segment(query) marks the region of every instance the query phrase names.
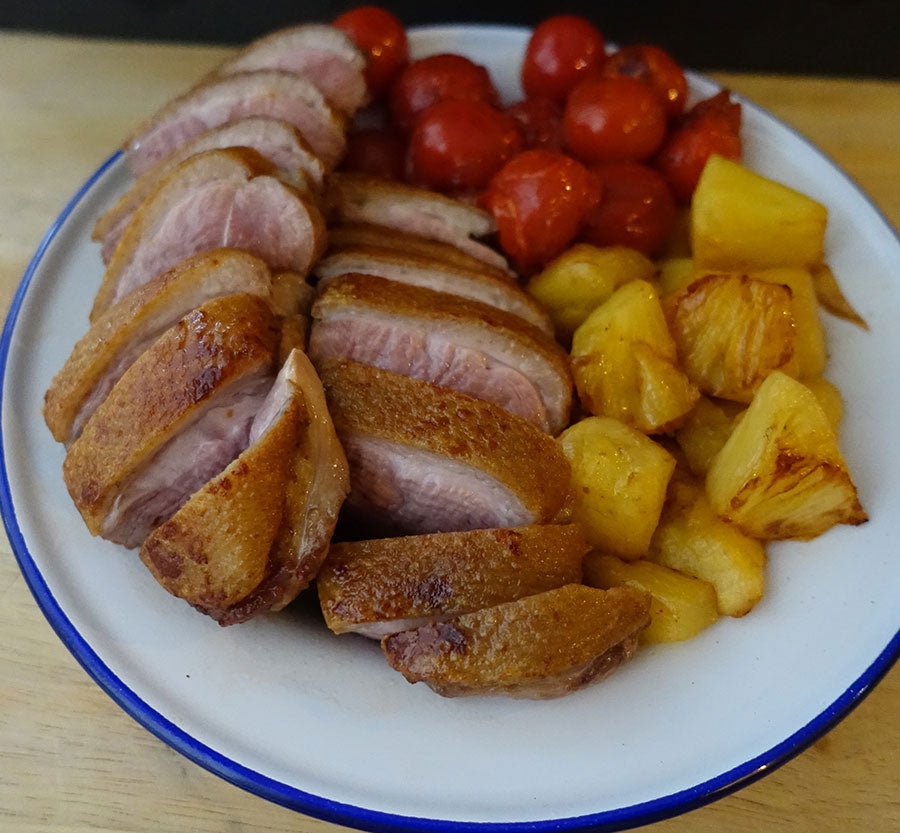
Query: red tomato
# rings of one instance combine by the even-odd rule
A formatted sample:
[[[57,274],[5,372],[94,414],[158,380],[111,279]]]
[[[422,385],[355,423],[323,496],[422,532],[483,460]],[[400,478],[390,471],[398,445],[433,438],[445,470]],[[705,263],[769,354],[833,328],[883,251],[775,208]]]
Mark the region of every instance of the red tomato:
[[[569,95],[563,117],[563,128],[566,144],[576,157],[588,163],[599,163],[623,161],[642,161],[652,156],[659,148],[665,136],[666,124],[665,113],[656,92],[649,84],[626,76],[621,77],[588,79],[580,83]]]
[[[670,118],[680,115],[684,108],[687,95],[687,82],[682,68],[665,50],[653,45],[636,45],[622,48],[609,57],[604,65],[602,73],[605,77],[628,76],[647,82],[660,94],[666,114]]]
[[[577,161],[558,152],[536,149],[522,152],[509,161],[492,179],[482,201],[483,205],[496,219],[501,247],[509,255],[517,269],[526,274],[533,272],[563,252],[575,238],[587,215],[598,201],[599,195],[596,180],[586,168]]]
[[[728,92],[724,91],[712,98],[697,104],[670,133],[655,160],[655,165],[666,179],[678,199],[686,203],[690,201],[704,167],[710,155],[717,154],[736,161],[741,160],[742,144],[739,131],[741,118],[740,104],[730,101]]]
[[[522,72],[523,86],[528,97],[547,97],[562,102],[570,91],[589,74],[599,70],[605,59],[605,44],[603,35],[591,22],[584,18],[572,15],[560,15],[545,20],[535,28],[529,41],[523,61]]]
[[[439,101],[445,99],[480,101],[496,106],[499,102],[499,97],[486,69],[459,55],[449,54],[440,54],[421,59],[410,64],[399,76],[391,89],[390,98],[390,108],[395,124],[404,129],[411,128],[417,115]]]
[[[392,130],[372,128],[353,132],[348,135],[347,152],[341,164],[343,170],[363,173],[374,176],[397,180],[402,179],[404,170],[405,147],[403,139]]]
[[[483,101],[444,99],[431,106],[418,117],[410,137],[407,159],[407,176],[412,183],[441,190],[480,189],[487,185],[491,178],[519,149],[521,142],[519,132],[513,119]]]
[[[628,246],[652,257],[668,236],[676,216],[675,199],[661,174],[644,164],[627,162],[600,166],[592,170],[601,186],[601,199],[588,216],[581,238],[588,242],[600,246]]]
[[[529,98],[507,107],[505,111],[516,123],[522,136],[524,149],[541,148],[552,150],[562,150],[563,143],[562,130],[562,108],[550,98]]]
[[[366,78],[371,97],[377,98],[386,93],[393,80],[408,62],[408,42],[404,26],[395,16],[382,7],[374,6],[359,6],[337,17],[332,24],[346,33],[367,56]]]

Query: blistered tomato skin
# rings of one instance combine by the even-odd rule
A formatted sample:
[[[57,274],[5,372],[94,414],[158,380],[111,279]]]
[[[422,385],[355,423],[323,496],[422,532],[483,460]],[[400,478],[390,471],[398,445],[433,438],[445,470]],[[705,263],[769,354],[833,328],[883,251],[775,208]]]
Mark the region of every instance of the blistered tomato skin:
[[[596,246],[626,246],[637,250],[649,257],[653,257],[669,235],[676,217],[675,200],[664,178],[657,171],[641,163],[626,162],[599,166],[592,169],[600,184],[602,197],[588,216],[579,238]]]
[[[540,148],[561,151],[563,147],[562,124],[562,107],[554,101],[545,97],[525,99],[507,107],[505,111],[516,123],[522,137],[523,149]]]
[[[728,91],[724,91],[709,99],[698,103],[689,113],[685,114],[668,136],[654,163],[680,201],[686,204],[690,201],[705,164],[712,154],[717,154],[738,162],[742,155],[742,142],[740,136],[741,111],[739,103],[731,102]]]
[[[599,200],[599,189],[595,178],[585,167],[575,160],[559,152],[537,149],[522,152],[509,161],[492,179],[481,204],[493,215],[497,223],[500,244],[521,274],[531,274],[560,254],[572,243],[589,213]]]
[[[347,151],[341,163],[342,170],[355,172],[388,179],[402,179],[404,173],[405,151],[405,142],[397,133],[389,129],[372,128],[353,132],[348,135],[347,144]]]
[[[647,160],[658,150],[665,136],[666,126],[665,113],[656,91],[645,82],[624,77],[589,79],[581,82],[568,96],[563,119],[563,131],[567,149],[580,160],[589,163],[599,163]]]
[[[510,117],[483,101],[466,101],[446,99],[433,105],[418,117],[410,137],[407,159],[407,176],[411,183],[444,191],[476,190],[484,188],[500,167],[517,152],[521,145],[520,135],[515,123]]]
[[[346,33],[367,56],[366,80],[372,98],[376,99],[385,94],[398,74],[408,63],[408,43],[406,31],[402,23],[392,14],[382,7],[374,6],[359,6],[337,17],[332,24]]]
[[[605,42],[602,33],[587,19],[572,15],[560,15],[545,20],[535,28],[527,46],[522,69],[522,83],[528,97],[547,97],[562,103],[570,91],[585,77],[600,70],[605,60]]]
[[[679,64],[663,49],[654,45],[642,44],[621,48],[606,59],[602,72],[605,77],[627,76],[649,83],[660,95],[666,114],[670,119],[678,116],[683,112],[687,96],[687,83],[685,75]]]
[[[459,55],[449,54],[440,54],[421,59],[410,64],[396,80],[391,90],[389,100],[391,115],[395,125],[405,130],[411,129],[417,116],[439,101],[450,99],[485,102],[497,106],[500,98],[486,69]]]

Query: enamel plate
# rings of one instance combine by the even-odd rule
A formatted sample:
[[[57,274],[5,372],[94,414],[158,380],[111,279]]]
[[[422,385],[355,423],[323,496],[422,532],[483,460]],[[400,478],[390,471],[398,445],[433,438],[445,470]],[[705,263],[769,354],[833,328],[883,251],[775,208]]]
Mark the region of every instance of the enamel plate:
[[[829,377],[840,386],[847,404],[841,444],[871,520],[860,528],[838,527],[813,542],[771,545],[766,597],[745,619],[721,621],[687,643],[649,647],[607,681],[562,699],[537,702],[484,698],[447,700],[389,670],[375,642],[327,632],[310,592],[283,613],[224,629],[163,591],[133,553],[90,536],[66,493],[60,474],[64,449],[53,441],[40,416],[44,392],[81,334],[102,272],[98,247],[88,239],[94,219],[130,182],[118,155],[97,172],[67,207],[36,254],[14,300],[2,338],[2,509],[10,540],[37,601],[61,638],[93,678],[136,720],[194,761],[245,789],[313,816],[371,830],[512,831],[631,827],[695,807],[761,775],[810,744],[853,706],[891,666],[900,648],[900,564],[895,553],[900,534],[900,432],[889,428],[900,407],[900,243],[885,220],[848,177],[803,138],[755,106],[744,101],[746,161],[752,168],[809,194],[830,208],[828,258],[851,300],[872,327],[869,333],[826,315],[830,350]],[[458,51],[487,66],[507,100],[518,96],[518,66],[528,34],[521,28],[454,26],[417,30],[411,38],[416,55]],[[715,93],[712,82],[691,76],[694,97]]]

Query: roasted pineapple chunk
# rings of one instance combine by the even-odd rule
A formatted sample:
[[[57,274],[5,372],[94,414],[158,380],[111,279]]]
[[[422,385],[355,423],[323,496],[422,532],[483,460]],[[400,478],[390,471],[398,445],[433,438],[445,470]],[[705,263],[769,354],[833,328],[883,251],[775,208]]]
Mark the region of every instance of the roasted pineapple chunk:
[[[803,383],[815,396],[827,418],[829,423],[836,435],[839,430],[843,415],[843,399],[839,390],[834,384],[821,377],[815,377],[811,379],[804,379]]]
[[[572,247],[551,263],[542,272],[531,279],[527,286],[528,292],[546,308],[553,322],[558,338],[567,344],[576,329],[594,309],[612,295],[616,288],[632,280],[648,280],[654,277],[656,270],[652,262],[635,250],[619,246],[601,248],[585,244],[579,244]]]
[[[664,298],[686,288],[698,277],[693,259],[689,257],[664,259],[658,262],[658,274],[657,279],[660,290],[660,296]]]
[[[762,598],[764,585],[765,550],[760,542],[746,536],[733,526],[723,521],[712,511],[701,483],[673,479],[669,492],[669,499],[651,543],[649,560],[711,583],[716,589],[719,614],[737,617],[745,615]]]
[[[711,274],[692,282],[688,288],[667,299],[666,309],[671,331],[687,376],[703,393],[748,403],[756,388],[771,371],[787,366],[793,354],[795,333],[790,290],[785,286],[754,279],[743,275],[719,275]]]
[[[624,585],[643,590],[651,595],[651,623],[641,636],[641,640],[646,643],[682,641],[690,638],[718,620],[716,591],[710,583],[684,575],[661,565],[645,561],[627,563],[615,557],[598,553],[590,553],[584,560],[584,579],[586,584],[604,589]]]
[[[712,508],[720,516],[736,525],[749,536],[761,539],[814,538],[837,523],[859,524],[867,520],[828,419],[813,393],[801,383],[782,373],[775,372],[762,384],[726,443],[710,465],[705,484]]]
[[[827,264],[821,264],[811,270],[812,281],[816,295],[820,304],[834,315],[856,324],[867,332],[869,328],[867,322],[860,316],[845,297],[833,272]]]
[[[571,465],[573,502],[571,521],[580,522],[591,545],[633,560],[646,554],[664,502],[667,486],[675,466],[675,459],[666,451],[644,435],[616,420],[603,417],[590,417],[575,424],[561,434],[558,440]]]
[[[786,266],[813,267],[822,262],[827,211],[823,205],[784,185],[756,174],[738,163],[713,155],[706,164],[693,197],[691,234],[693,255],[698,267],[722,270],[747,271]]]
[[[581,403],[593,415],[614,417],[646,433],[668,430],[673,427],[690,411],[699,394],[677,365],[676,348],[668,329],[655,289],[647,281],[633,281],[621,287],[576,330],[572,343],[572,370]]]
[[[737,415],[744,410],[743,405],[725,400],[712,400],[706,397],[701,397],[683,425],[675,434],[676,441],[683,452],[689,468],[696,475],[705,475],[712,460],[724,445],[732,431]]]

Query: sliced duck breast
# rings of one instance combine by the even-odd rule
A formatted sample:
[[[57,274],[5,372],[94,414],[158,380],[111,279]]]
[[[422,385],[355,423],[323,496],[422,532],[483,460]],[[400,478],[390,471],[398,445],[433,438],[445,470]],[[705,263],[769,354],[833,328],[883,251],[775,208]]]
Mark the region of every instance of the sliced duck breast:
[[[321,259],[313,269],[319,280],[319,287],[325,287],[336,277],[347,274],[372,275],[470,299],[511,313],[549,334],[553,332],[552,324],[545,310],[532,297],[513,281],[498,277],[495,271],[469,270],[443,260],[438,260],[421,255],[374,247],[344,248]]]
[[[328,217],[331,223],[372,223],[429,239],[447,243],[478,259],[498,268],[508,270],[506,259],[495,250],[473,238],[481,238],[496,232],[496,223],[490,214],[467,204],[427,190],[400,183],[354,173],[336,173],[329,178],[327,190]]]
[[[321,361],[319,368],[333,420],[351,469],[351,490],[347,505],[358,519],[379,530],[400,534],[517,526],[547,522],[556,516],[569,493],[569,465],[555,441],[525,420],[488,403],[450,389],[346,360]]]
[[[355,632],[378,640],[391,633],[416,627],[436,619],[445,619],[581,581],[583,557],[590,547],[578,525],[534,525],[510,529],[488,529],[333,544],[317,578],[318,595],[327,626],[336,633]]]
[[[486,272],[493,273],[497,278],[511,282],[515,279],[507,270],[492,266],[462,251],[455,246],[371,223],[346,223],[329,227],[329,254],[349,249],[387,249],[394,252],[401,252],[421,256],[432,260],[443,261],[467,271]]]
[[[225,625],[243,621],[256,614],[282,609],[317,575],[349,485],[346,461],[325,407],[321,384],[303,353],[295,350],[288,357],[251,427],[248,447],[225,470],[198,489],[174,516],[153,531],[142,545],[141,558],[160,583],[169,591]]]
[[[171,101],[141,125],[124,144],[126,161],[133,174],[139,176],[208,129],[254,116],[263,116],[288,122],[298,129],[314,153],[331,169],[345,150],[345,118],[330,106],[314,83],[294,73],[275,70],[261,70],[212,77],[183,95]]]
[[[233,57],[218,67],[216,74],[222,76],[242,72],[261,70],[281,70],[304,76],[314,83],[332,105],[350,116],[368,101],[368,92],[364,74],[367,60],[350,38],[342,31],[332,26],[323,24],[306,24],[278,30],[252,42]]]
[[[284,121],[263,117],[250,117],[233,123],[210,129],[180,147],[145,173],[141,174],[129,190],[97,220],[91,238],[102,243],[101,253],[104,263],[108,263],[119,239],[134,212],[153,190],[155,186],[181,162],[202,151],[235,147],[248,147],[257,151],[274,165],[278,178],[300,190],[321,191],[325,170],[324,164],[311,150],[296,128]]]
[[[549,335],[513,315],[475,301],[371,276],[345,275],[331,281],[312,307],[313,322],[309,350],[314,363],[328,357],[342,357],[451,388],[498,405],[555,435],[567,425],[572,393],[572,382],[567,355]]]
[[[576,583],[560,588],[385,637],[381,645],[390,665],[413,683],[422,681],[442,696],[498,695],[534,699],[559,697],[604,679],[630,658],[636,650],[640,632],[650,623],[649,596],[629,587],[617,587],[602,592]]]
[[[191,311],[141,355],[120,378],[70,448],[63,466],[64,480],[91,533],[130,547],[138,546],[154,527],[171,517],[195,490],[223,469],[247,446],[252,422],[273,383],[279,335],[277,320],[268,302],[254,295],[243,294],[216,298]]]
[[[184,161],[162,180],[134,214],[116,248],[97,294],[91,316],[92,321],[127,294],[185,258],[199,252],[225,247],[243,249],[261,258],[273,269],[294,271],[305,275],[325,246],[325,230],[323,219],[315,202],[269,174],[271,167],[257,152],[245,147],[204,151]]]
[[[83,426],[125,371],[162,334],[192,310],[214,297],[246,292],[272,301],[273,278],[265,263],[250,254],[232,249],[221,249],[192,256],[132,292],[101,315],[77,344],[45,395],[44,416],[49,428],[58,441],[69,444],[78,437]],[[296,300],[283,314],[293,314],[299,304]],[[294,286],[287,291],[295,295],[301,292],[300,287]]]

